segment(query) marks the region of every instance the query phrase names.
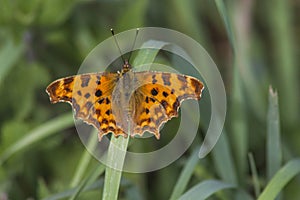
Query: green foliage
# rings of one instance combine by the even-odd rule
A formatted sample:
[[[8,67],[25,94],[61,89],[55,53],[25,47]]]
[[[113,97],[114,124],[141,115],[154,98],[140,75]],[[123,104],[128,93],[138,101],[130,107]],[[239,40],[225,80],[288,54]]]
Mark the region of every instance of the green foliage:
[[[300,7],[296,0],[288,1],[277,0],[253,5],[250,1],[228,1],[218,0],[205,2],[192,0],[180,1],[113,0],[91,1],[78,0],[74,1],[46,0],[11,1],[2,0],[0,8],[0,173],[0,196],[12,199],[101,199],[207,199],[258,199],[263,200],[276,199],[296,199],[300,197],[299,161],[300,147],[299,125],[296,123],[299,117],[299,64],[299,21],[293,7]],[[205,47],[219,67],[226,87],[228,102],[228,113],[224,130],[217,144],[208,156],[200,160],[197,156],[201,131],[207,127],[202,121],[199,133],[194,143],[182,157],[166,168],[155,172],[140,174],[122,173],[105,166],[92,157],[80,141],[76,132],[70,106],[65,104],[50,104],[45,88],[53,79],[76,74],[80,65],[89,52],[99,43],[110,36],[109,28],[114,28],[116,32],[142,26],[158,26],[177,30],[192,37]],[[168,57],[157,50],[142,50],[135,54],[133,66],[158,59],[161,63],[168,63]],[[128,144],[131,150],[146,152],[168,141],[145,140],[131,146],[131,141],[112,138],[126,149]],[[112,148],[108,151],[112,163],[118,160],[121,166],[125,155],[116,154]],[[93,137],[88,144],[90,148],[94,148],[97,141],[96,131],[92,131]],[[148,41],[159,49],[168,44],[161,41]],[[174,119],[166,124],[165,128],[175,129],[178,122]],[[201,101],[203,107],[210,107],[209,103]],[[277,88],[275,93],[270,86]]]

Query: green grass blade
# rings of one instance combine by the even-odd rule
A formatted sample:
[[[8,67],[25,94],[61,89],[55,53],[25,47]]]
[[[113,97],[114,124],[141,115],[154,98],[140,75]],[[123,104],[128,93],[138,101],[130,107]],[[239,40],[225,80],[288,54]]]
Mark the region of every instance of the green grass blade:
[[[250,153],[248,155],[249,158],[250,168],[252,175],[253,182],[254,188],[255,196],[258,197],[260,193],[260,186],[259,182],[258,175],[256,168],[256,165],[254,160],[253,155],[254,154]]]
[[[103,195],[103,200],[117,200],[118,198],[118,194],[120,183],[124,161],[130,136],[128,136],[128,138],[121,137],[117,138],[113,137],[112,136],[108,151],[107,158],[107,162],[109,166],[106,167],[105,174],[105,181]],[[109,167],[111,166],[115,167],[113,168]]]
[[[1,65],[0,70],[0,85],[1,85],[6,75],[16,62],[18,61],[24,50],[24,45],[22,44],[14,45],[12,39],[8,37],[7,37],[5,42],[0,50],[0,61]]]
[[[172,10],[174,11],[174,16],[175,15],[182,20],[174,20],[173,14],[169,17],[171,17],[170,22],[177,23],[173,25],[178,28],[176,30],[184,32],[192,37],[196,40],[202,42],[200,43],[205,45],[203,46],[209,46],[205,44],[209,42],[209,40],[206,34],[205,29],[202,24],[202,20],[198,16],[197,10],[195,6],[195,2],[190,0],[183,1],[181,0],[174,0],[169,2],[171,3],[167,6]]]
[[[214,164],[216,168],[218,174],[222,179],[224,181],[228,183],[234,184],[238,184],[236,171],[235,169],[235,165],[233,161],[232,153],[230,151],[230,145],[228,141],[227,135],[225,131],[224,130],[220,137],[212,152]]]
[[[234,104],[232,114],[232,121],[233,150],[235,153],[235,157],[236,157],[238,177],[240,177],[240,180],[243,180],[243,175],[246,170],[246,164],[245,159],[247,156],[248,141],[247,140],[247,126],[245,122],[245,108],[243,96],[243,91],[240,70],[238,66],[238,62],[242,59],[237,60],[240,55],[236,55],[239,53],[238,48],[236,44],[233,28],[231,24],[230,17],[225,7],[223,0],[215,0],[216,5],[223,21],[234,53],[233,85],[233,94],[232,103]]]
[[[243,90],[241,86],[242,83],[240,74],[236,65],[234,71],[233,93],[232,104],[233,104],[232,109],[232,133],[231,137],[233,149],[235,157],[237,173],[240,182],[242,182],[246,179],[243,178],[247,171],[247,164],[246,160],[248,151],[248,133],[247,122],[246,109],[245,102],[243,94]]]
[[[151,40],[144,43],[141,48],[138,52],[136,58],[138,58],[133,60],[132,66],[137,66],[150,63],[153,63],[158,53],[159,49],[161,49],[165,46],[170,44],[162,41]],[[142,66],[138,68],[135,68],[135,70],[141,71],[145,70],[149,70],[148,66]]]
[[[231,184],[230,184],[215,180],[208,180],[200,183],[193,187],[178,199],[181,200],[188,200],[195,199],[199,200],[206,199],[210,196],[219,191],[225,189],[234,188],[235,186]]]
[[[278,105],[278,99],[277,92],[274,92],[272,88],[270,86],[269,93],[269,106],[267,124],[268,122],[267,131],[267,147],[266,151],[267,155],[266,154],[267,162],[267,177],[269,181],[275,173],[280,169],[282,161],[282,155],[280,131],[280,124]]]
[[[234,53],[235,52],[237,51],[235,43],[235,38],[232,27],[231,26],[230,19],[225,7],[223,0],[215,0],[216,5],[218,10],[220,14],[226,29],[228,37],[232,47]]]
[[[67,199],[65,198],[69,197],[75,193],[78,188],[74,188],[67,190],[53,195],[49,197],[43,198],[43,200],[54,200]],[[103,186],[103,179],[101,179],[97,181],[90,185],[89,185],[83,189],[83,191],[87,191],[94,190]]]
[[[70,200],[74,200],[77,199],[77,198],[82,191],[86,191],[84,190],[87,189],[88,185],[90,185],[95,182],[99,175],[102,175],[100,174],[104,173],[105,167],[104,165],[96,165],[96,167],[95,167],[87,178],[79,184],[79,186],[75,188],[75,190],[72,195],[70,199]]]
[[[173,190],[170,200],[174,200],[179,198],[182,194],[186,188],[187,185],[193,173],[194,169],[196,165],[199,160],[198,153],[198,149],[196,152],[195,150],[188,160],[183,169]]]
[[[80,160],[75,173],[71,182],[70,187],[75,187],[79,183],[83,176],[83,175],[87,168],[89,163],[92,158],[92,155],[86,149],[83,154]],[[95,149],[98,142],[98,132],[95,128],[92,132],[89,140],[87,149]]]
[[[296,37],[297,33],[294,37],[292,33],[293,27],[293,23],[292,14],[293,6],[291,2],[279,0],[274,0],[271,6],[266,6],[266,13],[269,13],[269,28],[271,36],[273,46],[272,47],[273,53],[274,63],[277,75],[278,81],[277,83],[279,87],[278,89],[280,94],[280,102],[285,111],[282,114],[282,119],[286,124],[292,125],[298,122],[299,118],[299,90],[294,87],[299,85],[299,69],[296,52],[297,46]]]
[[[71,112],[66,114],[65,114],[55,118],[51,120],[36,128],[29,133],[4,151],[0,158],[0,165],[10,157],[14,154],[20,151],[30,147],[33,144],[53,134],[57,133],[57,132],[73,125],[74,123],[73,117],[73,113]]]
[[[232,199],[239,200],[254,200],[254,198],[243,189],[242,188],[238,188],[240,189],[234,191],[233,194],[234,194]]]
[[[230,145],[228,141],[227,136],[225,131],[224,130],[212,152],[214,164],[215,164],[218,175],[222,178],[222,180],[228,183],[237,184],[237,176],[236,172],[235,167],[229,145]]]
[[[273,177],[267,185],[259,197],[258,200],[268,200],[275,199],[276,197],[287,184],[289,181],[299,173],[300,173],[300,159],[295,159],[290,161],[279,170]]]

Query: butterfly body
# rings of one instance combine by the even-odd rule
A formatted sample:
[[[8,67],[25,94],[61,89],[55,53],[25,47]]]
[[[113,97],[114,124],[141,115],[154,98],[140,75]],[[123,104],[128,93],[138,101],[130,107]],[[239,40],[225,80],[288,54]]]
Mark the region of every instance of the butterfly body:
[[[193,77],[174,73],[144,71],[142,72],[135,72],[131,70],[131,66],[125,61],[121,72],[117,73],[111,73],[107,72],[99,73],[82,74],[56,80],[48,86],[46,90],[50,97],[51,103],[62,102],[67,102],[71,104],[74,110],[76,118],[80,118],[85,122],[94,126],[99,132],[99,139],[110,132],[117,136],[121,135],[125,137],[130,133],[131,136],[140,135],[147,131],[153,133],[157,139],[160,137],[159,130],[160,126],[173,117],[178,116],[178,110],[182,101],[186,99],[194,99],[199,100],[204,87],[201,81]]]
[[[137,81],[134,77],[134,73],[131,71],[126,71],[128,72],[121,73],[117,78],[118,81],[113,91],[112,92],[112,107],[115,109],[112,109],[112,113],[116,116],[116,125],[122,127],[122,129],[126,132],[130,132],[128,124],[131,123],[131,117],[134,111],[134,105],[132,101],[130,101],[130,99],[134,92],[134,87],[137,83]]]

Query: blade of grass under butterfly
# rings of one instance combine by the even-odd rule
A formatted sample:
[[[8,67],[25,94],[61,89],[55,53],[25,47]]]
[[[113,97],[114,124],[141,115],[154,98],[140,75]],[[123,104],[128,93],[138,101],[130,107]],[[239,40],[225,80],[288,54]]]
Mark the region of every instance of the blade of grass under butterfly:
[[[119,138],[112,137],[109,147],[107,157],[107,161],[108,165],[105,171],[105,177],[103,195],[102,200],[117,200],[121,177],[122,173],[123,163],[126,155],[127,147],[130,135],[130,130],[127,134],[129,135],[128,138],[119,137]],[[141,65],[145,63],[152,63],[160,49],[167,43],[152,40],[151,41],[145,42],[142,47],[151,47],[151,49],[145,49],[138,53],[132,64],[133,67]]]
[[[179,198],[179,200],[188,200],[193,199],[202,200],[206,199],[210,196],[219,191],[225,189],[234,188],[235,186],[231,184],[226,183],[216,180],[206,180],[208,181],[204,181],[198,184],[193,187]]]
[[[278,171],[277,172],[269,182],[259,197],[258,200],[266,200],[275,199],[276,197],[282,190],[293,177],[300,173],[300,158],[291,160],[286,164]]]
[[[253,182],[254,188],[254,190],[256,198],[259,196],[260,192],[260,186],[257,172],[256,167],[255,161],[254,160],[253,155],[254,154],[250,153],[248,155],[249,158],[250,168],[252,175]]]
[[[267,162],[267,177],[269,181],[272,177],[280,168],[282,160],[282,154],[280,132],[280,124],[278,105],[278,99],[277,92],[274,92],[272,88],[270,86],[269,93],[269,106],[267,124],[268,122],[267,131],[267,147],[266,151],[267,155],[266,154]]]
[[[92,155],[88,152],[90,151],[85,150],[77,166],[75,173],[71,182],[70,187],[75,187],[79,183],[83,176],[83,175],[87,168],[89,163],[92,158]],[[90,134],[91,134],[87,147],[87,149],[93,150],[94,149],[95,149],[98,142],[98,132],[95,128]]]
[[[103,192],[103,200],[117,200],[118,198],[118,194],[121,178],[123,166],[126,154],[128,144],[130,136],[130,132],[128,132],[128,136],[127,138],[121,137],[115,138],[117,137],[111,137],[111,139],[108,151],[107,158],[107,166],[105,170],[105,180]]]
[[[193,173],[194,169],[196,165],[199,160],[198,153],[198,149],[200,148],[196,148],[197,150],[196,152],[195,150],[186,163],[182,171],[181,172],[179,177],[173,190],[170,200],[174,200],[179,198],[182,194],[186,188],[187,185]]]
[[[10,157],[14,154],[31,146],[32,144],[37,142],[53,134],[57,133],[57,132],[73,125],[74,123],[73,117],[73,113],[69,111],[69,113],[59,116],[39,126],[33,130],[25,136],[13,144],[4,151],[0,158],[0,165]]]

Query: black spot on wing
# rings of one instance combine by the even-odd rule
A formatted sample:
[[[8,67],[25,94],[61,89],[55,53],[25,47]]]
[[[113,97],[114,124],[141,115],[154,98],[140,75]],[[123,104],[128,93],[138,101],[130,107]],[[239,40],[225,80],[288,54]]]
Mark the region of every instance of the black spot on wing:
[[[108,130],[107,128],[103,128],[102,130],[105,134]]]
[[[101,80],[100,82],[101,78],[98,74],[97,76],[97,79],[96,84],[99,85],[101,84]]]
[[[85,105],[87,109],[88,111],[92,106],[93,105],[92,102],[88,101],[88,103],[87,101]]]
[[[76,114],[78,114],[80,109],[80,107],[77,103],[76,99],[74,98],[72,98],[72,104]]]
[[[177,97],[176,100],[173,104],[173,108],[176,112],[178,108],[180,105],[180,103]]]
[[[154,104],[155,100],[155,99],[151,97],[149,98]]]
[[[186,77],[182,75],[179,75],[178,73],[177,78],[178,80],[184,83],[186,83]]]
[[[97,101],[99,102],[97,103],[102,104],[103,103],[105,99],[103,98]]]
[[[87,93],[83,96],[87,99],[90,97],[90,93]]]
[[[100,109],[96,109],[95,113],[99,116],[101,115],[101,110]]]
[[[151,94],[154,96],[156,96],[158,93],[157,89],[153,88],[151,91]]]
[[[61,99],[59,100],[67,101],[71,101],[71,98],[67,96],[63,96],[59,97],[59,96],[57,97]]]
[[[108,115],[110,115],[111,111],[112,110],[107,110],[105,113]]]
[[[163,91],[163,93],[162,93],[164,97],[167,97],[169,94],[167,92]]]
[[[68,77],[70,78],[65,78],[64,81],[64,85],[67,85],[71,83],[72,81],[73,83],[74,77]]]
[[[108,124],[108,120],[107,119],[103,119],[101,123],[102,124]]]
[[[150,112],[148,108],[145,108],[145,113],[148,114]]]
[[[108,129],[109,131],[114,132],[115,130],[115,128],[111,126],[109,126]]]
[[[170,80],[171,76],[169,73],[162,73],[161,77],[164,83],[164,85],[170,86],[171,84]]]
[[[95,93],[95,96],[98,97],[102,96],[102,92],[99,88]]]
[[[196,80],[192,78],[191,80],[191,84],[194,88],[196,94],[199,95],[201,93],[201,89],[202,89],[200,86],[200,85],[199,81]]]
[[[116,125],[116,121],[112,119],[108,121],[110,122],[108,123],[111,123],[115,125]]]
[[[145,118],[140,121],[140,125],[141,125],[145,122],[150,123],[151,121],[151,119],[149,118]]]
[[[157,81],[155,73],[153,76],[152,74],[152,82],[154,85]]]
[[[80,76],[81,82],[81,87],[87,87],[91,78],[90,75],[84,74],[86,75],[82,75]]]
[[[163,106],[165,110],[167,109],[168,105],[167,101],[163,100],[160,102],[162,106]]]

